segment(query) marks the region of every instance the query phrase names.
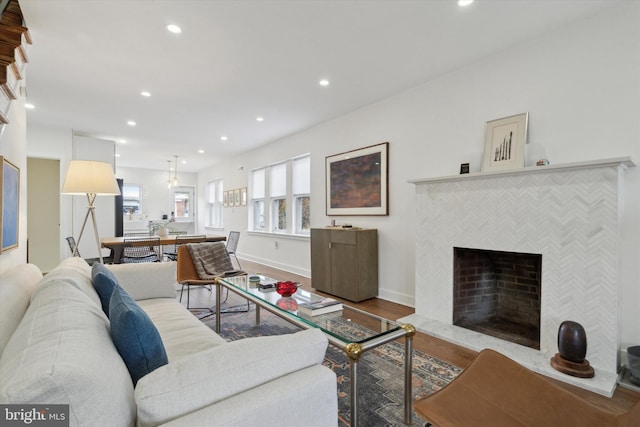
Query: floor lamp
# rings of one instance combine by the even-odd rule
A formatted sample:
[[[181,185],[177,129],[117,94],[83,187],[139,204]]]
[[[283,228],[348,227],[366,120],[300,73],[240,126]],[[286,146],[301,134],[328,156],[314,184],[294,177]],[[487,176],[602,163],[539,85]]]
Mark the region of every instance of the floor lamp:
[[[76,160],[72,160],[69,165],[66,175],[62,190],[62,194],[75,195],[86,195],[88,202],[88,206],[84,221],[78,237],[76,241],[72,256],[78,255],[78,246],[82,237],[89,215],[91,215],[99,256],[100,262],[103,263],[101,244],[98,231],[94,203],[96,196],[109,195],[120,195],[120,190],[113,171],[113,166],[108,163],[96,161]]]

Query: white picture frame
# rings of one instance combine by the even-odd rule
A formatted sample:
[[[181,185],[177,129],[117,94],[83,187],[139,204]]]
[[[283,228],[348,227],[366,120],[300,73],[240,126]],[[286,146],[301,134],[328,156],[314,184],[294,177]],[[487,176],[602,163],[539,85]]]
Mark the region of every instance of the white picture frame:
[[[485,143],[482,167],[482,172],[522,169],[525,164],[525,146],[527,138],[528,118],[528,112],[516,115],[510,116],[486,122],[485,133]]]

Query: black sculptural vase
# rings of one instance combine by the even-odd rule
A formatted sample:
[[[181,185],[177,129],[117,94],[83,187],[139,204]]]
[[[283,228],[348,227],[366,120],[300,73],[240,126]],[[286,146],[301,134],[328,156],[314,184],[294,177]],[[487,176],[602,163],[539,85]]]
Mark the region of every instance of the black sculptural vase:
[[[586,333],[583,327],[579,323],[572,321],[563,321],[560,326],[558,332],[558,350],[561,357],[572,362],[579,363],[584,362],[587,349],[587,342]]]

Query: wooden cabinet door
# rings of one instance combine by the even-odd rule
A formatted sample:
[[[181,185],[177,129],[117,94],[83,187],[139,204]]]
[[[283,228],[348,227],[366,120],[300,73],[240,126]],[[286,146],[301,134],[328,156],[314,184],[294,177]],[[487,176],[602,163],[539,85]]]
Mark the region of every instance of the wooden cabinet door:
[[[331,242],[331,272],[332,290],[334,294],[346,299],[353,300],[357,300],[358,275],[359,267],[357,261],[357,247],[355,244]]]
[[[331,263],[330,240],[330,230],[318,229],[311,229],[311,261],[312,287],[323,292],[332,293],[331,278]]]

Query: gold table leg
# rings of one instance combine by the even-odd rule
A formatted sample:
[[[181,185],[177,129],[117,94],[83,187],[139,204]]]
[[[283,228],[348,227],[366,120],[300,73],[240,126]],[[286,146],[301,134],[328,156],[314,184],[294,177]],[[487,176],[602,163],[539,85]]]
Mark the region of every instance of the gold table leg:
[[[363,347],[357,343],[350,343],[344,349],[350,360],[350,394],[351,426],[356,427],[358,426],[358,366],[360,358],[364,352]]]

